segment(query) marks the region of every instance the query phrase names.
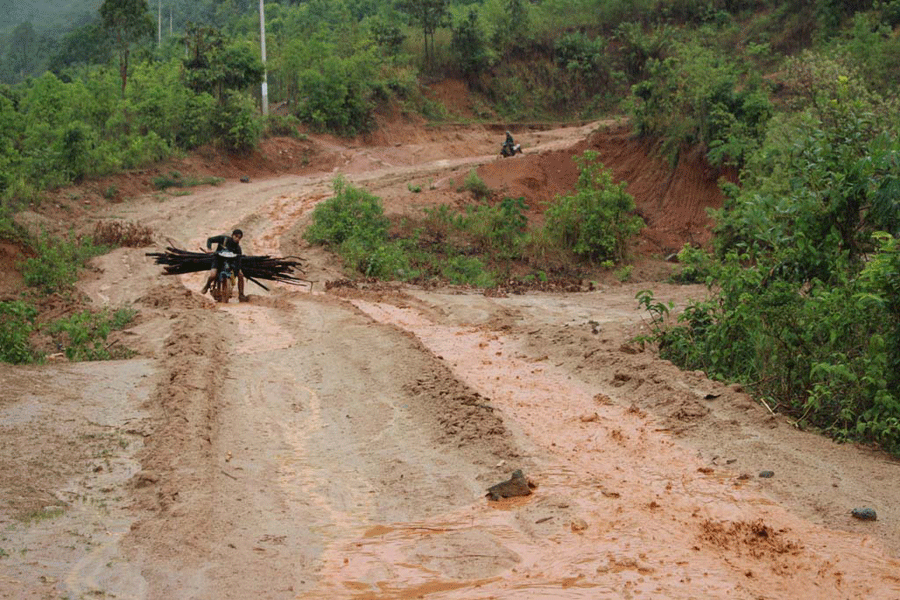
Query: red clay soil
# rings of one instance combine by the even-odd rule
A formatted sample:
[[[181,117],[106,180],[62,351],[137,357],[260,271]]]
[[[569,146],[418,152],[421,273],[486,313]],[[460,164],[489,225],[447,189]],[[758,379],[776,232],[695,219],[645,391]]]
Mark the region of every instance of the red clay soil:
[[[23,280],[22,276],[17,268],[17,264],[26,258],[25,257],[20,246],[12,242],[0,240],[0,300],[15,296],[23,287]]]
[[[526,155],[486,164],[477,172],[490,188],[502,190],[509,197],[523,197],[532,209],[540,211],[558,195],[563,195],[574,189],[579,173],[573,158],[586,150],[598,151],[601,162],[611,170],[615,181],[627,183],[626,190],[635,200],[638,212],[648,225],[641,235],[638,253],[667,255],[676,252],[686,243],[698,246],[706,245],[711,239],[711,220],[705,210],[721,208],[723,196],[718,184],[722,178],[735,182],[735,173],[711,168],[700,153],[696,152],[681,156],[673,171],[667,162],[654,156],[651,142],[636,138],[627,124],[617,124],[601,128],[584,141],[566,149]]]

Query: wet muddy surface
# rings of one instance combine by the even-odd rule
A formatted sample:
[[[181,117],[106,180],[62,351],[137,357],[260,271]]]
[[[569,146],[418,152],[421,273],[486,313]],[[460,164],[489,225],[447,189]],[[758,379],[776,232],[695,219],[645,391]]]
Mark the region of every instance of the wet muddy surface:
[[[644,287],[681,306],[705,289],[654,282],[600,285],[592,293],[532,292],[491,298],[472,290],[350,285],[325,290],[324,282],[344,277],[334,259],[305,247],[300,236],[316,203],[327,196],[334,171],[198,190],[190,196],[117,205],[114,214],[152,227],[163,236],[191,249],[213,235],[240,225],[248,254],[303,255],[313,287],[275,286],[268,292],[248,284],[249,304],[217,305],[198,294],[203,275],[164,278],[139,250],[121,249],[96,261],[97,272],[80,287],[96,304],[129,302],[142,311],[138,324],[124,335],[141,356],[124,361],[0,368],[5,397],[0,402],[0,598],[273,599],[305,598],[452,599],[503,598],[900,598],[897,464],[872,450],[838,445],[774,417],[736,388],[681,371],[632,340],[647,328],[634,296]],[[394,146],[334,150],[340,172],[385,196],[388,207],[402,208],[409,182],[454,177],[494,157],[478,132],[445,159],[446,139],[402,150]],[[485,492],[520,468],[535,485],[531,495],[490,501]],[[548,153],[585,140],[584,127],[539,133]],[[878,509],[878,521],[853,520],[849,511],[862,504]]]

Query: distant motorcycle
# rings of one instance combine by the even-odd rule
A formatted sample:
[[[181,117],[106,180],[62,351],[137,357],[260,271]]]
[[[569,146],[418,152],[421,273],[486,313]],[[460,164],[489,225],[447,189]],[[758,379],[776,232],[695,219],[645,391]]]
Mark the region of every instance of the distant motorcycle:
[[[520,154],[523,152],[520,144],[509,145],[505,143],[501,145],[500,155],[505,158],[514,156],[516,154]]]
[[[228,303],[233,294],[236,278],[236,266],[238,255],[225,249],[222,249],[216,252],[216,256],[220,257],[221,263],[221,267],[210,289],[211,296],[218,302],[223,303]]]

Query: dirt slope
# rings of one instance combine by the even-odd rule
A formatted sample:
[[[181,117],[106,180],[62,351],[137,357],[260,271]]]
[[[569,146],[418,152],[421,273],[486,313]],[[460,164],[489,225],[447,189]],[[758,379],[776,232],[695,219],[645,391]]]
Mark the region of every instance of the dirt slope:
[[[494,157],[499,137],[487,128],[459,126],[404,134],[399,124],[380,141],[307,140],[312,159],[289,173],[195,190],[190,196],[149,195],[99,208],[79,208],[87,218],[123,218],[153,227],[162,240],[193,248],[211,234],[242,226],[247,253],[301,254],[308,259],[312,289],[277,286],[269,293],[250,286],[251,303],[218,306],[197,294],[203,275],[167,278],[138,250],[122,249],[98,259],[80,290],[96,304],[133,302],[143,317],[125,336],[142,357],[98,364],[57,362],[25,368],[0,366],[5,395],[0,402],[0,598],[101,597],[153,599],[346,598],[900,598],[897,464],[881,455],[798,432],[741,393],[670,365],[628,343],[644,326],[633,295],[645,286],[681,305],[705,290],[650,282],[603,286],[592,293],[538,293],[493,297],[466,290],[425,290],[383,284],[324,287],[343,276],[332,258],[306,247],[300,236],[313,207],[329,194],[331,179],[338,172],[382,197],[389,212],[459,199],[456,182],[474,168],[492,185],[546,199],[573,182],[565,156],[595,146],[615,173],[633,173],[631,188],[664,250],[703,232],[702,205],[716,205],[715,174],[695,171],[687,160],[673,176],[647,162],[646,149],[615,124],[515,132],[529,153],[506,161]],[[532,496],[489,502],[483,492],[520,468],[538,485]],[[853,521],[848,512],[857,505],[877,508],[879,521]]]

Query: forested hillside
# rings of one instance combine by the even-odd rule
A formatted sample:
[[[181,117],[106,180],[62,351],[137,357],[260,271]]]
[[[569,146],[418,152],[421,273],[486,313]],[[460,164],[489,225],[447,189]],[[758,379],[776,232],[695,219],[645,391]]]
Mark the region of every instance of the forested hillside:
[[[87,3],[43,3],[40,10],[17,4],[8,11],[0,75],[0,181],[4,230],[13,231],[7,216],[27,202],[39,203],[45,190],[87,178],[135,168],[212,143],[227,152],[248,152],[266,135],[297,135],[300,130],[351,135],[373,128],[378,112],[388,106],[434,121],[460,119],[422,93],[424,84],[450,76],[465,80],[475,100],[475,119],[511,121],[580,119],[626,114],[634,130],[675,166],[684,152],[704,156],[710,166],[740,172],[740,184],[725,184],[726,206],[717,214],[715,248],[684,248],[682,280],[708,282],[715,295],[683,312],[676,325],[665,319],[670,309],[646,293],[641,300],[656,319],[653,340],[671,360],[721,379],[741,381],[772,409],[793,414],[800,426],[818,426],[841,438],[863,439],[900,451],[900,121],[896,99],[900,76],[900,2],[813,0],[636,0],[486,0],[467,3],[444,0],[266,2],[267,63],[261,63],[258,3],[103,0],[90,10]],[[558,241],[582,248],[575,258],[588,265],[608,260],[580,223],[589,220],[596,186],[612,189],[599,167],[585,166],[585,186],[560,214]],[[262,118],[260,84],[266,76],[273,115]],[[358,256],[370,257],[368,243],[385,240],[372,235],[355,248]],[[513,198],[500,209],[519,215]],[[525,225],[502,235],[527,235]],[[619,239],[614,259],[625,258]]]

